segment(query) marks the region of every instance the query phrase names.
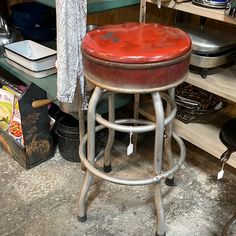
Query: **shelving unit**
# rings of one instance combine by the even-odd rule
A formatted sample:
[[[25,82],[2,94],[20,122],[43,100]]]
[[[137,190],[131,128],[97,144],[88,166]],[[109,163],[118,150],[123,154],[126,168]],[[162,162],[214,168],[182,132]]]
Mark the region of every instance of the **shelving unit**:
[[[192,123],[186,124],[176,119],[174,122],[174,128],[178,135],[184,139],[204,150],[216,157],[219,158],[224,151],[226,151],[226,147],[221,143],[219,137],[220,127],[223,125],[224,121],[230,119],[230,116],[228,115],[228,111],[229,110],[225,109],[220,112],[217,112],[215,115],[214,123],[204,124],[196,123]],[[143,115],[155,123],[155,117],[152,102],[148,103],[147,102],[139,107],[139,114]],[[233,153],[230,159],[227,163],[232,166],[236,168],[236,153]]]
[[[232,107],[231,106],[215,114],[215,118],[210,124],[192,123],[186,124],[176,119],[174,123],[174,130],[184,139],[204,150],[216,157],[220,158],[221,154],[226,151],[226,147],[220,142],[219,135],[220,129],[224,123],[226,121],[232,117]],[[208,75],[206,79],[202,79],[200,75],[192,73],[189,74],[187,82],[193,85],[206,90],[230,101],[236,103],[236,65],[229,68],[221,68],[215,74]],[[228,16],[224,15],[224,10],[206,8],[192,4],[191,2],[183,3],[177,3],[173,1],[166,3],[162,3],[162,6],[209,18],[231,24],[236,25],[236,20]],[[138,112],[149,119],[155,122],[155,118],[152,105],[151,103],[145,102],[145,104],[141,104]],[[146,9],[146,3],[158,4],[156,0],[141,0],[140,13],[140,21],[145,23]],[[236,155],[235,152],[227,163],[235,168],[236,168]]]
[[[221,21],[232,24],[236,24],[236,22],[233,18],[226,15],[224,15],[224,10],[217,9],[213,9],[192,4],[192,2],[178,3],[177,4],[174,0],[170,0],[172,1],[166,3],[162,3],[162,6],[185,12],[192,14],[193,14],[206,17],[212,19],[216,20]],[[145,1],[141,0],[143,6],[144,4],[145,6],[146,2],[154,4],[158,3],[157,2],[157,0],[147,0]]]
[[[236,102],[236,65],[235,65],[231,67],[226,69],[227,68],[219,68],[219,70],[216,74],[208,75],[206,79],[202,79],[201,76],[196,74],[190,73],[188,77],[187,82],[197,87],[202,88],[203,88],[209,92],[216,94],[219,96],[231,101]]]

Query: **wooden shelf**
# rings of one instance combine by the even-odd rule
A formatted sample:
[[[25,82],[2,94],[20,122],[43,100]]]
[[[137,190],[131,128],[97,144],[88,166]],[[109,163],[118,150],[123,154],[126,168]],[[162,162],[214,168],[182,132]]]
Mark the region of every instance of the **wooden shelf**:
[[[211,123],[207,124],[197,123],[192,123],[186,124],[176,119],[174,122],[174,129],[178,135],[187,141],[195,145],[211,154],[219,159],[222,153],[226,151],[226,147],[220,142],[219,135],[220,129],[224,123],[226,121],[230,119],[228,110],[226,109],[218,112],[214,115],[214,119],[211,119]],[[144,101],[146,102],[141,103],[141,107],[139,109],[139,113],[152,121],[155,122],[155,118],[154,113],[152,102],[148,100]],[[227,163],[235,168],[236,168],[236,153],[232,154],[230,159]]]
[[[225,114],[217,114],[217,118],[221,117],[222,118],[221,122],[220,122],[216,124],[203,124],[193,123],[185,124],[182,122],[176,119],[174,123],[174,129],[179,135],[179,136],[200,148],[206,151],[219,159],[222,153],[227,149],[221,142],[219,138],[220,127],[223,125],[222,122],[224,123],[228,118],[226,118]],[[236,168],[236,153],[233,153],[227,163],[235,168]]]
[[[236,85],[236,65],[226,69],[224,68],[219,68],[219,70],[216,74],[208,75],[206,79],[203,79],[200,75],[196,74],[190,73],[188,77],[187,82],[197,87],[201,88],[217,95],[231,101],[236,102],[236,91],[235,93]]]
[[[216,20],[221,21],[232,24],[236,25],[236,21],[235,19],[224,14],[224,10],[218,9],[214,9],[200,6],[192,4],[192,2],[181,3],[177,3],[173,0],[167,3],[162,3],[162,7],[163,6],[185,12],[197,15],[202,16]],[[145,2],[156,4],[157,0],[148,0]]]

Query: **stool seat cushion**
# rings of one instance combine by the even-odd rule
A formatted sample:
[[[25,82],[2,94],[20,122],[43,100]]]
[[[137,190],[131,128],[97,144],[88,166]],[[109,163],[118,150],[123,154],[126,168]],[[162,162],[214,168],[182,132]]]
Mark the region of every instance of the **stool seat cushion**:
[[[138,23],[127,23],[125,24],[104,26],[91,31],[86,34],[82,42],[81,48],[83,60],[83,68],[85,77],[93,84],[107,90],[125,93],[147,93],[165,90],[176,86],[181,83],[187,78],[191,52],[191,41],[187,33],[177,28],[151,23],[150,24]]]
[[[129,23],[114,25],[109,25],[100,27],[87,33],[84,38],[82,44],[82,50],[89,55],[102,60],[124,63],[144,63],[161,62],[171,60],[186,54],[191,49],[191,41],[188,35],[180,29],[153,23],[150,24],[136,23]]]

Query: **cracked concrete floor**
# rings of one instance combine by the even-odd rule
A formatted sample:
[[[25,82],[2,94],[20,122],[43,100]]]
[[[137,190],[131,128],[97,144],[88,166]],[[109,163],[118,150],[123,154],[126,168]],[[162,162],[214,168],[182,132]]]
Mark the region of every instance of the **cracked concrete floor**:
[[[25,170],[16,162],[1,150],[0,155],[0,235],[5,236],[114,236],[151,236],[155,234],[156,214],[153,198],[152,186],[133,187],[117,185],[95,178],[94,184],[90,190],[88,200],[88,209],[87,213],[88,219],[84,224],[77,221],[77,207],[79,190],[83,179],[83,173],[80,168],[80,164],[66,161],[57,151],[53,158],[29,170]],[[226,222],[236,213],[236,174],[234,169],[227,166],[224,178],[219,181],[215,180],[221,164],[217,159],[186,142],[187,150],[187,159],[176,175],[176,186],[170,187],[163,185],[162,192],[166,218],[166,226],[167,236],[220,236]],[[152,169],[151,163],[152,155],[153,133],[143,135],[139,143],[139,151],[136,156],[126,157],[127,138],[118,138],[112,151],[113,165],[112,174],[116,176],[141,177],[149,175]],[[236,235],[236,225],[230,231],[230,235]]]

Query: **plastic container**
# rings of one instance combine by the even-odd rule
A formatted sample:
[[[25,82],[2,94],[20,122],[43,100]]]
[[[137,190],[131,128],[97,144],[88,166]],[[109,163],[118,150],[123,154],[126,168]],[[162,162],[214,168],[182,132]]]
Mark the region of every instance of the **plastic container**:
[[[43,27],[25,28],[20,29],[21,32],[24,39],[29,39],[34,41],[39,42],[51,41],[56,39],[56,28],[52,26],[52,27],[45,26]]]
[[[18,3],[11,6],[12,15],[11,17],[11,21],[15,28],[17,28],[21,33],[24,39],[30,39],[37,42],[43,42],[48,41],[55,40],[56,36],[56,14],[55,9],[49,7],[45,5],[35,2],[26,2],[24,3]]]
[[[62,157],[66,160],[74,162],[80,162],[79,152],[78,151],[80,142],[79,131],[79,127],[78,120],[76,119],[72,116],[59,110],[59,108],[51,107],[49,111],[49,113],[56,121],[53,128],[53,132],[57,143],[58,143],[59,152]],[[95,155],[96,157],[105,146],[107,141],[107,130],[103,130],[98,132],[95,134]]]
[[[67,114],[63,113],[59,113],[56,118],[56,122],[54,126],[54,131],[57,137],[58,146],[60,155],[66,160],[69,161],[76,162],[80,162],[79,153],[78,154],[79,142],[79,131],[78,120]]]
[[[19,28],[32,28],[38,26],[44,26],[48,25],[48,22],[50,22],[50,8],[42,4],[35,2],[28,2],[24,3],[18,3],[11,6],[12,15],[13,19],[14,25]]]

